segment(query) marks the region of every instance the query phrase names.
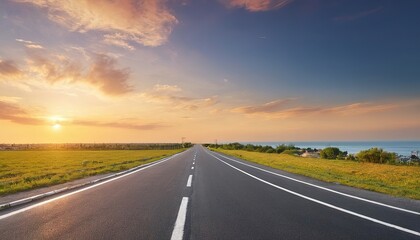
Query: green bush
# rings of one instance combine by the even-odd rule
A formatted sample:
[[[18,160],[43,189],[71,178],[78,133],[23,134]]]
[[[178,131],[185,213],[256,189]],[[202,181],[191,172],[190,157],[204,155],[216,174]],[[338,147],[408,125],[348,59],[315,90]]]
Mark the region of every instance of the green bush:
[[[347,158],[346,157],[347,160],[356,161],[357,160],[354,154],[349,154]]]
[[[338,148],[334,147],[326,147],[328,148],[324,148],[320,153],[321,158],[328,159],[337,159],[338,155],[339,157],[340,153],[342,153]]]
[[[255,149],[254,145],[250,144],[247,144],[244,148],[244,150],[249,151],[255,151]]]
[[[361,151],[356,155],[357,159],[362,162],[381,163],[388,163],[393,164],[397,163],[398,160],[397,153],[387,152],[380,148],[372,148],[368,150]]]
[[[274,153],[275,151],[275,150],[271,148],[267,150],[266,153]]]
[[[287,150],[292,150],[297,149],[294,145],[290,144],[288,145],[282,144],[278,146],[277,146],[275,150],[277,153],[281,153]]]

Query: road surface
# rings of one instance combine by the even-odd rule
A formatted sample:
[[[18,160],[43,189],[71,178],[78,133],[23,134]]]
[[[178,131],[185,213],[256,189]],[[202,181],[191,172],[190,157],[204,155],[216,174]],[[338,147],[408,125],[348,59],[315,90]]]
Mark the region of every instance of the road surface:
[[[11,239],[382,239],[420,239],[420,201],[403,200],[352,188],[325,183],[300,176],[249,163],[238,159],[212,152],[197,144],[191,149],[128,174],[88,187],[16,208],[0,211],[0,240]]]

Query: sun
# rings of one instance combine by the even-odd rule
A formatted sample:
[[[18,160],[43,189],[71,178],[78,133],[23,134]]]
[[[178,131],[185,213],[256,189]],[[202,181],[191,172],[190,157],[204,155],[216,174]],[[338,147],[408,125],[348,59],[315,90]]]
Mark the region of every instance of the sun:
[[[54,130],[58,130],[61,129],[61,124],[57,123],[56,123],[52,126]]]
[[[61,129],[62,127],[62,122],[66,120],[65,119],[59,116],[51,116],[50,118],[49,116],[49,121],[50,121],[52,125],[52,129],[57,131]]]

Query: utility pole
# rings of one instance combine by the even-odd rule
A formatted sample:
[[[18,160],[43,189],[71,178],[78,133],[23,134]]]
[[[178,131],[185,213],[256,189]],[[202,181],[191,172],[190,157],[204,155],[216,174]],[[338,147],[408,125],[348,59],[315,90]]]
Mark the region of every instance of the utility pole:
[[[184,148],[184,145],[185,137],[183,137],[181,138],[182,148]]]

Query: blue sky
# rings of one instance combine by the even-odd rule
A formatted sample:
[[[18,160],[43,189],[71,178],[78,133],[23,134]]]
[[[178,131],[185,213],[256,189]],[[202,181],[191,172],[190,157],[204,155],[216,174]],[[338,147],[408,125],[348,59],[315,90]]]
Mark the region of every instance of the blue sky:
[[[418,94],[420,70],[418,66],[420,55],[420,30],[419,26],[420,18],[416,11],[420,5],[418,1],[319,1],[318,5],[309,1],[296,1],[283,8],[274,11],[251,13],[244,9],[225,9],[216,2],[204,5],[199,1],[180,8],[180,24],[175,29],[170,42],[188,51],[194,51],[205,57],[209,64],[208,68],[225,73],[227,78],[239,79],[241,83],[265,92],[269,95],[286,94],[290,92],[306,95],[315,91],[317,95],[332,94],[335,98],[347,100],[360,98],[367,99],[375,99],[388,95],[392,97],[412,97]]]
[[[420,1],[280,0],[135,0],[122,0],[118,2],[93,0],[69,1],[17,0],[0,2],[0,119],[3,130],[12,137],[0,137],[0,141],[32,142],[146,141],[176,141],[184,135],[192,141],[211,141],[216,138],[227,141],[322,140],[343,140],[416,139],[420,136],[420,66],[420,16],[417,12],[420,6]],[[59,131],[50,127],[58,122],[63,126]],[[28,137],[28,132],[39,137]]]

